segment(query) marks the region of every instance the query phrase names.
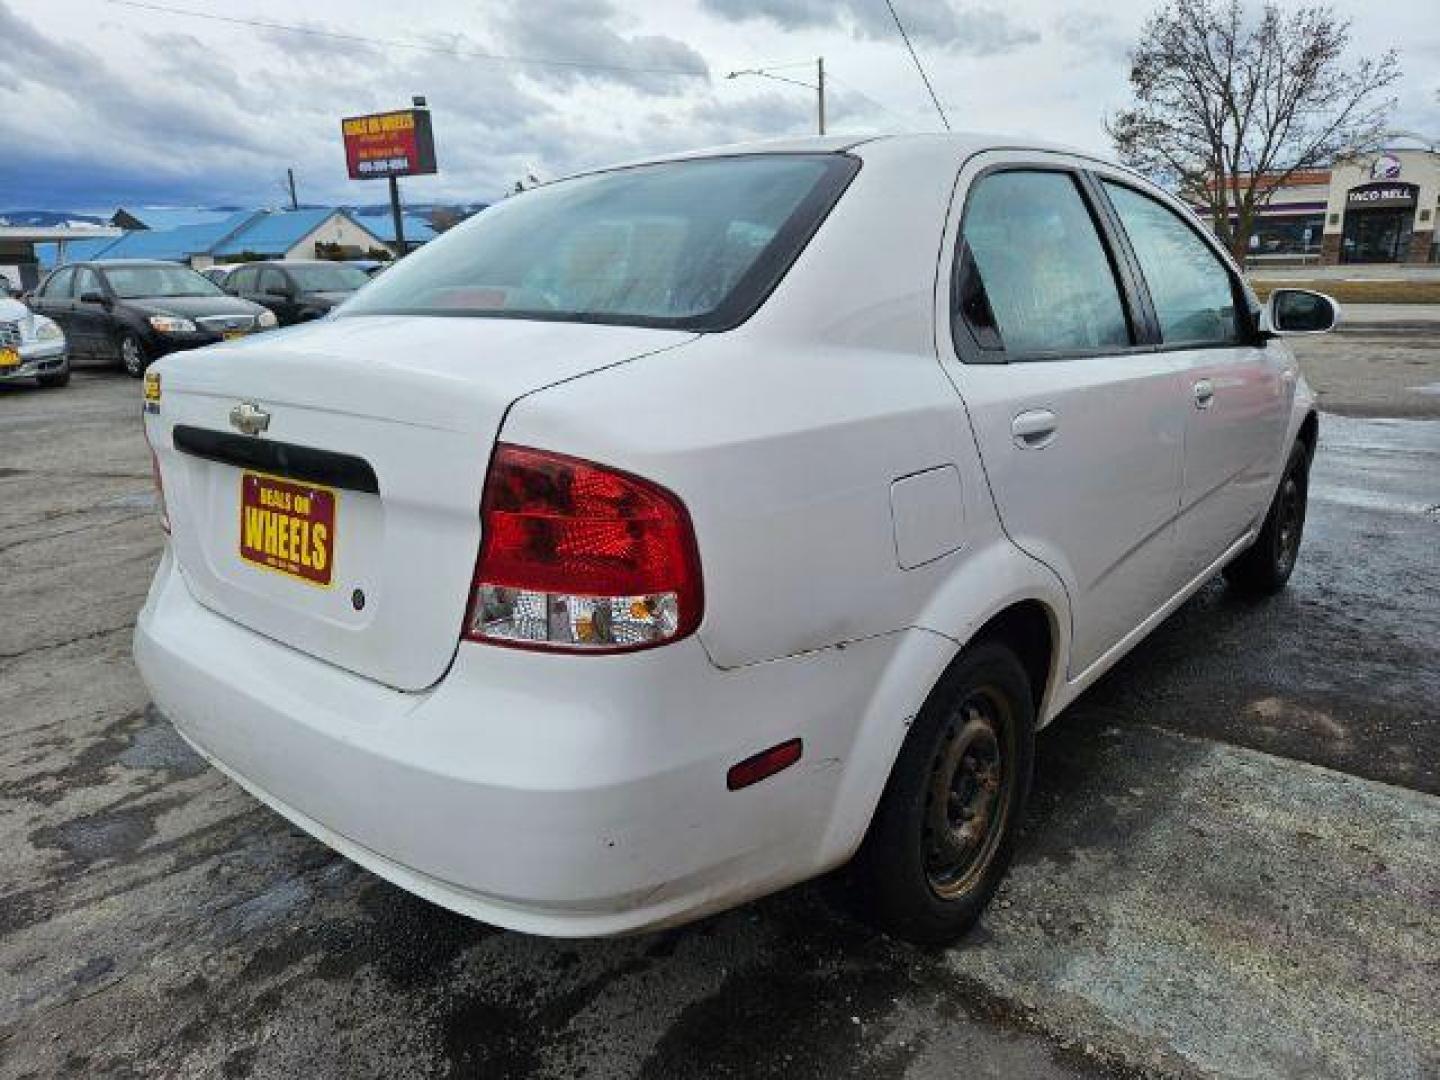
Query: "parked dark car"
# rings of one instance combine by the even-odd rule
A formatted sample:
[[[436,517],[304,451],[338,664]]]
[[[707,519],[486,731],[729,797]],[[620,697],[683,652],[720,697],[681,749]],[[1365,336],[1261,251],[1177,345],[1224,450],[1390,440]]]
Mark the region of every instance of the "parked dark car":
[[[120,260],[63,265],[49,275],[29,301],[33,310],[54,320],[63,329],[71,354],[118,359],[125,372],[138,378],[152,360],[171,352],[198,347],[276,326],[275,316],[265,308],[230,295],[196,271],[174,263],[158,261]]]
[[[249,301],[263,305],[273,312],[283,327],[322,317],[370,280],[363,270],[345,263],[321,260],[288,260],[249,263],[239,266],[228,274],[223,284],[226,290]]]

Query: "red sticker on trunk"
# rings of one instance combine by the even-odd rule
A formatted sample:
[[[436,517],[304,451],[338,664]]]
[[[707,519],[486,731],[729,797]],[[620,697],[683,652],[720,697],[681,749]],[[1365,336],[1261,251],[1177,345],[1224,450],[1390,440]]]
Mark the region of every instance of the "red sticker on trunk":
[[[239,555],[245,561],[312,584],[328,587],[332,581],[336,531],[337,493],[332,489],[312,484],[294,482],[261,474],[245,472],[241,478]]]

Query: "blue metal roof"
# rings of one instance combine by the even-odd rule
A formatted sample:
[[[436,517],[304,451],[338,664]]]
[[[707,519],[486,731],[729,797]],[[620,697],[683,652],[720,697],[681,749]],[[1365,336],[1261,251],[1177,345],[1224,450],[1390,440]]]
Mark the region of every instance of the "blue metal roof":
[[[152,207],[119,207],[117,213],[122,210],[145,225],[151,230],[167,230],[195,225],[210,224],[228,219],[234,216],[235,210],[218,210],[199,208]]]
[[[213,248],[211,254],[218,256],[238,255],[244,253],[272,256],[282,256],[339,211],[331,208],[317,208],[282,211],[272,211],[256,215],[255,219]]]
[[[396,242],[393,215],[389,213],[354,216],[354,220],[387,244]],[[407,245],[427,242],[439,236],[426,219],[404,212],[403,217],[404,234]]]
[[[207,254],[227,236],[239,229],[255,216],[255,212],[239,212],[213,222],[162,230],[140,230],[128,232],[100,253],[90,257],[105,260],[138,258],[183,261],[194,255]]]

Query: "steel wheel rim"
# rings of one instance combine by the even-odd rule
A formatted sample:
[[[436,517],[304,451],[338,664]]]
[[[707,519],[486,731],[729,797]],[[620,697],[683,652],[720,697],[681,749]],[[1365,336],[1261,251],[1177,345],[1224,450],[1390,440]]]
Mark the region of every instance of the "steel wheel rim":
[[[138,373],[143,362],[138,344],[132,336],[126,336],[121,343],[121,349],[122,361],[127,371],[133,374]]]
[[[940,744],[935,751],[927,793],[922,834],[924,870],[931,889],[940,899],[951,900],[970,892],[982,878],[1007,827],[1014,768],[1008,741],[1014,715],[1004,695],[988,685],[971,692],[947,721]]]
[[[1277,516],[1277,541],[1276,566],[1281,573],[1288,573],[1296,559],[1303,522],[1303,505],[1300,486],[1293,475],[1287,476],[1282,486]]]

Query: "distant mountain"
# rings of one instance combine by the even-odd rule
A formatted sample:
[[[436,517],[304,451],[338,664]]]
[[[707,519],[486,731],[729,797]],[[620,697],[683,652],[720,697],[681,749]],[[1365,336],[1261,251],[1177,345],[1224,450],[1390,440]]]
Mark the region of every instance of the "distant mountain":
[[[106,223],[105,219],[97,216],[64,211],[55,211],[17,209],[13,210],[0,210],[0,225],[38,228],[63,226],[67,224],[79,223],[99,226]]]
[[[72,224],[107,225],[111,216],[63,211],[16,209],[0,211],[0,226],[50,227]],[[151,227],[169,227],[187,216],[198,217],[227,215],[249,208],[234,206],[195,207],[185,208],[132,206],[123,208],[142,221],[151,218]],[[450,224],[464,219],[488,206],[486,202],[450,203],[431,203],[405,202],[404,207],[406,214],[424,218],[433,225]],[[390,214],[389,202],[348,205],[340,207],[360,217]],[[302,209],[324,208],[326,204],[300,203]]]

